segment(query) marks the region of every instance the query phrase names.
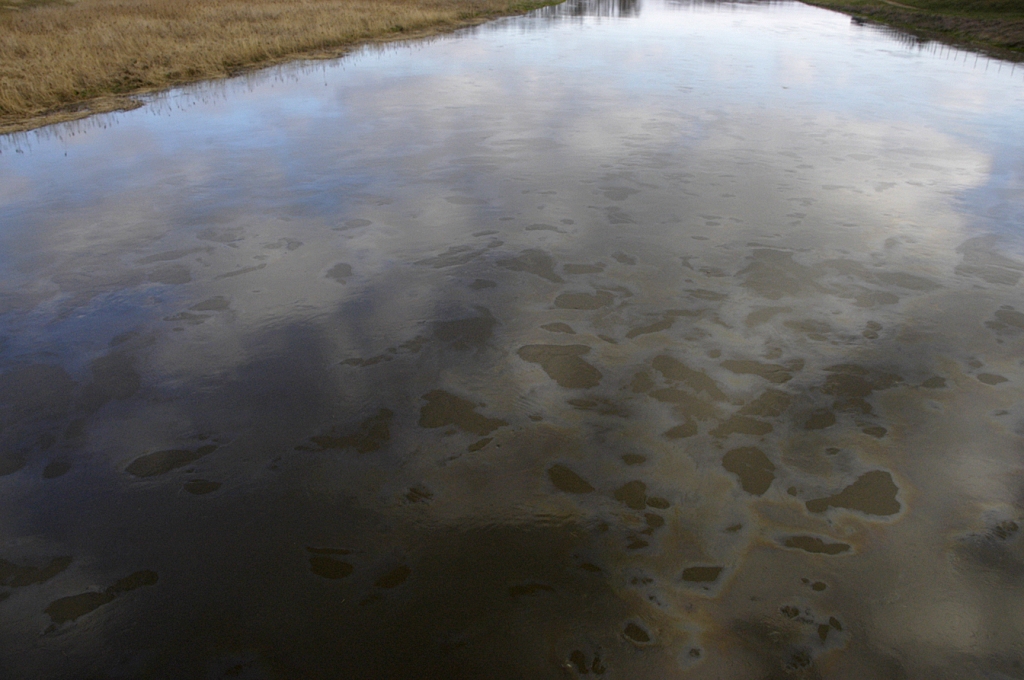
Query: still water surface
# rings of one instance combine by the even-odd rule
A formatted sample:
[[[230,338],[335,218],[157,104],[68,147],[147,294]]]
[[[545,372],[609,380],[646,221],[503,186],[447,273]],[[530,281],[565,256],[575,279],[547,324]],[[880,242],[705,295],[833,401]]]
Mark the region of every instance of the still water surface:
[[[563,6],[436,40],[362,51],[336,62],[299,65],[164,95],[138,110],[0,141],[0,677],[9,678],[1024,678],[1024,639],[1024,73],[1009,64],[909,41],[802,4],[678,4],[653,2]]]

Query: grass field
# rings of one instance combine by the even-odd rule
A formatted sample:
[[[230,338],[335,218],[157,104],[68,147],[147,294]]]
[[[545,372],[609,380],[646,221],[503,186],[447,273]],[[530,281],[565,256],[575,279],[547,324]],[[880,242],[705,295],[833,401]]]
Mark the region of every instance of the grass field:
[[[809,4],[840,11],[856,17],[902,29],[924,38],[935,39],[981,50],[1004,58],[1024,60],[1024,0],[802,0]]]
[[[94,113],[136,106],[129,96],[194,81],[231,75],[246,69],[298,57],[336,56],[357,43],[425,35],[553,3],[547,0],[227,0],[0,0],[0,133],[29,129]]]

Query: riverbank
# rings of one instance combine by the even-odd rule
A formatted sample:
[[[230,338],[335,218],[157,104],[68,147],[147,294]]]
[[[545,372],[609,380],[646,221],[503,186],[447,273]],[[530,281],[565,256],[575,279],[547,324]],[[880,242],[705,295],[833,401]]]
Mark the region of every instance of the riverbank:
[[[108,111],[128,109],[141,105],[133,96],[198,81],[219,78],[297,58],[327,58],[340,56],[358,44],[426,36],[557,3],[558,0],[133,0],[78,0],[70,3],[53,0],[0,0],[0,134],[21,131]]]
[[[1018,61],[1024,60],[1024,0],[801,0],[809,4],[846,13],[856,18],[893,27],[924,39],[937,40],[985,52],[997,57]]]

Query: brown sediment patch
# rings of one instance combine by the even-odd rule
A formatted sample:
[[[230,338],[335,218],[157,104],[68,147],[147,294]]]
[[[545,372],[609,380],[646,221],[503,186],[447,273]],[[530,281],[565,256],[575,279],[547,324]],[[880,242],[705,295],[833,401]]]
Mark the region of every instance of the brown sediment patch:
[[[621,455],[621,458],[626,465],[632,465],[630,466],[640,465],[646,462],[647,458],[645,456],[638,454],[629,453]]]
[[[383,575],[374,583],[378,588],[389,589],[397,587],[405,582],[411,574],[411,569],[407,566],[401,565]]]
[[[601,371],[579,357],[592,351],[589,346],[581,345],[528,345],[520,348],[516,354],[526,362],[539,364],[544,371],[562,387],[572,389],[590,388],[598,385],[602,377]]]
[[[593,670],[596,675],[604,674],[604,666],[602,665],[598,656],[595,656],[593,666],[589,665],[585,654],[580,650],[573,650],[569,656],[570,663],[575,665],[577,674],[584,675]]]
[[[544,231],[560,233],[565,233],[556,227],[555,226],[541,223],[537,223],[529,225],[524,228],[525,231]]]
[[[728,295],[727,294],[705,289],[692,289],[687,291],[688,295],[693,298],[708,301],[722,301],[728,299]]]
[[[498,284],[494,281],[485,279],[476,279],[471,283],[469,284],[469,288],[473,290],[482,290],[492,288],[496,288]]]
[[[626,339],[632,339],[644,335],[659,332],[670,329],[673,325],[675,321],[675,317],[667,316],[667,317],[647,325],[630,329],[626,334]]]
[[[508,425],[506,421],[498,419],[491,419],[475,412],[477,404],[442,390],[434,390],[422,396],[427,402],[421,409],[419,425],[425,428],[435,428],[453,425],[464,431],[482,436],[487,435],[500,427]]]
[[[562,268],[564,273],[570,275],[594,274],[603,272],[605,266],[601,264],[594,265],[592,264],[564,264]]]
[[[660,509],[662,510],[670,508],[670,502],[666,499],[661,497],[655,496],[647,496],[647,506],[656,509]]]
[[[626,625],[623,631],[623,635],[630,641],[634,643],[647,644],[651,642],[652,640],[650,633],[640,626],[631,622]]]
[[[183,487],[185,491],[194,495],[203,495],[211,493],[218,490],[223,485],[219,482],[198,479],[194,479],[186,482]]]
[[[645,521],[648,527],[645,533],[653,532],[655,530],[665,525],[665,520],[660,514],[649,512],[644,514]]]
[[[550,332],[556,333],[575,334],[575,332],[572,327],[567,324],[560,322],[555,322],[543,325],[542,324],[541,328]]]
[[[1021,329],[1024,329],[1024,313],[1010,309],[999,309],[994,314],[995,318],[1001,323]]]
[[[1006,377],[997,374],[985,373],[979,373],[976,377],[981,382],[988,385],[995,385],[1009,381]]]
[[[816,281],[817,275],[814,269],[800,264],[793,261],[794,253],[771,249],[757,249],[750,254],[750,264],[736,275],[744,278],[742,286],[768,299],[776,300],[784,296],[790,296],[823,291]]]
[[[159,579],[157,573],[149,570],[145,570],[136,572],[120,580],[102,592],[89,592],[62,598],[50,603],[44,611],[49,615],[54,624],[59,625],[76,619],[112,601],[120,595],[142,587],[155,585]]]
[[[738,415],[770,417],[779,417],[792,404],[792,397],[784,392],[773,389],[768,389],[753,401],[746,405],[738,411]]]
[[[493,441],[493,437],[485,437],[467,446],[467,452],[476,452],[481,450],[486,447],[489,443]]]
[[[648,392],[655,387],[655,383],[648,373],[646,371],[642,371],[635,374],[633,380],[629,383],[628,388],[635,393],[643,393]]]
[[[590,493],[595,490],[593,486],[577,474],[568,468],[560,464],[554,464],[547,471],[548,477],[557,489],[568,493],[583,494]]]
[[[798,320],[784,321],[783,325],[790,329],[807,335],[809,339],[820,341],[827,340],[827,334],[831,332],[831,328],[827,323],[810,319]]]
[[[990,530],[991,535],[1001,540],[1006,540],[1012,537],[1019,531],[1020,527],[1017,523],[1011,520],[1003,520],[992,527],[991,532]]]
[[[911,290],[920,291],[926,291],[933,290],[941,286],[927,278],[902,272],[881,272],[875,275],[882,282],[888,284]]]
[[[610,256],[615,260],[621,264],[630,265],[635,265],[637,262],[636,258],[622,252],[618,252]]]
[[[555,273],[554,268],[555,262],[549,254],[537,249],[529,249],[521,252],[517,257],[499,260],[496,265],[513,271],[530,273],[555,283],[564,283],[563,279]]]
[[[126,472],[140,478],[161,475],[191,463],[215,451],[218,447],[214,445],[204,445],[193,451],[180,449],[162,450],[136,458],[126,467]]]
[[[637,550],[645,548],[649,546],[649,542],[643,539],[634,536],[630,540],[626,547],[627,550]]]
[[[444,252],[436,256],[415,261],[414,264],[428,266],[438,269],[466,264],[476,258],[483,253],[486,249],[477,249],[471,246],[463,245],[458,246],[451,246]]]
[[[577,410],[592,411],[604,415],[623,417],[628,417],[629,413],[624,409],[613,402],[607,399],[597,397],[589,399],[570,399],[566,402]]]
[[[340,548],[331,548],[327,547],[317,548],[318,547],[307,546],[306,550],[311,554],[324,555],[348,555],[352,553],[351,550]]]
[[[962,263],[955,268],[956,274],[976,276],[991,284],[1016,285],[1019,281],[1024,267],[1024,263],[1009,258],[999,252],[998,237],[990,236],[971,238],[956,250],[964,255]],[[989,22],[998,22],[1000,29],[1008,24],[1002,13],[998,18],[992,17]],[[979,23],[975,17],[971,31],[977,31]],[[1008,41],[1004,39],[999,41],[1004,44]],[[1018,28],[1024,26],[1018,22]],[[943,17],[947,22],[949,17]]]
[[[671,428],[663,433],[663,436],[671,440],[686,438],[696,435],[699,430],[696,422],[692,420],[687,420],[686,422]]]
[[[723,569],[721,566],[697,566],[684,569],[682,573],[682,580],[687,582],[698,583],[708,583],[715,582],[719,577]]]
[[[207,251],[207,248],[193,248],[189,249],[182,249],[166,251],[152,255],[144,257],[138,260],[137,263],[142,265],[176,260],[194,253]]]
[[[190,325],[197,325],[202,323],[209,318],[205,315],[188,312],[180,312],[180,313],[166,317],[164,317],[164,321],[173,322],[182,322],[187,323]]]
[[[141,376],[136,370],[134,357],[124,352],[116,351],[104,356],[100,357],[90,363],[90,370],[93,376],[93,381],[84,387],[80,400],[81,405],[88,410],[95,410],[111,399],[126,399],[134,395],[141,386]]]
[[[862,399],[868,397],[873,391],[887,389],[903,380],[900,376],[889,373],[879,373],[874,375],[865,368],[855,364],[839,364],[823,369],[830,373],[821,389],[826,394],[849,399]]]
[[[727,398],[713,379],[701,370],[690,368],[681,362],[666,355],[660,355],[653,360],[652,365],[654,369],[661,373],[667,379],[683,382],[697,393],[704,392],[712,399],[716,401],[723,401]]]
[[[804,429],[809,430],[816,430],[828,428],[836,423],[836,417],[834,413],[827,409],[821,409],[810,414],[804,424]]]
[[[338,231],[346,229],[356,229],[363,226],[369,226],[373,224],[373,220],[366,219],[362,219],[358,217],[353,217],[353,218],[345,220],[340,227],[333,227]]]
[[[353,272],[351,265],[344,263],[337,263],[330,268],[325,275],[325,277],[344,284]]]
[[[957,264],[954,271],[962,277],[977,277],[986,283],[1004,286],[1016,286],[1021,279],[1021,273],[1000,267],[974,264]]]
[[[267,265],[265,262],[257,265],[238,269],[214,277],[215,280],[219,280],[242,275],[264,269]]]
[[[42,473],[42,477],[45,479],[52,479],[62,476],[70,470],[71,464],[67,461],[58,459],[47,464]]]
[[[198,303],[190,307],[189,309],[195,311],[223,311],[229,309],[230,303],[227,298],[220,296],[214,296]]]
[[[332,433],[311,437],[310,441],[318,448],[295,447],[300,450],[341,450],[353,448],[360,453],[366,453],[378,451],[390,440],[390,423],[394,415],[390,409],[380,408],[377,413],[363,421],[354,433],[342,435],[336,434],[337,428],[332,428]]]
[[[758,496],[763,495],[769,488],[775,477],[774,472],[776,468],[764,452],[756,447],[743,447],[731,450],[724,455],[722,463],[724,469],[738,476],[742,487],[745,492]]]
[[[747,416],[741,415],[734,415],[729,418],[710,431],[711,435],[717,438],[725,438],[732,434],[739,434],[755,436],[762,436],[773,431],[773,427],[770,423]]]
[[[22,587],[42,583],[62,572],[72,563],[72,557],[68,556],[53,557],[48,564],[42,567],[20,566],[0,558],[0,585],[12,587]]]
[[[799,549],[810,553],[832,555],[838,555],[849,551],[851,547],[849,544],[838,542],[829,543],[820,538],[809,536],[794,536],[787,539],[784,543],[785,547]],[[819,588],[815,587],[816,590],[822,590],[825,588]]]
[[[665,403],[674,403],[679,407],[679,411],[688,418],[694,418],[698,420],[707,420],[714,417],[717,413],[714,407],[705,401],[684,390],[666,387],[662,389],[655,389],[649,394],[654,398]]]
[[[869,308],[881,305],[889,305],[898,303],[900,299],[897,295],[886,291],[862,291],[856,295],[854,304],[859,307]]]
[[[27,461],[23,455],[11,452],[0,453],[0,477],[12,474],[20,470],[26,465]]]
[[[787,618],[793,619],[799,616],[801,612],[798,607],[791,605],[784,605],[778,610]]]
[[[722,367],[736,374],[747,374],[756,375],[774,383],[783,383],[789,381],[793,376],[785,366],[774,364],[766,364],[751,360],[726,360],[721,363]]]
[[[352,574],[355,566],[347,562],[333,558],[331,554],[347,554],[348,551],[344,551],[329,549],[317,549],[307,548],[312,554],[309,558],[310,569],[313,574],[325,578],[335,580],[344,578]]]
[[[244,227],[209,227],[200,231],[196,237],[200,240],[224,244],[236,243],[245,240],[245,231]]]
[[[617,201],[625,200],[630,196],[641,192],[639,190],[627,187],[602,187],[601,190],[606,199]]]
[[[871,515],[888,516],[900,512],[901,504],[895,499],[899,489],[893,481],[890,473],[882,470],[874,470],[861,475],[854,483],[835,495],[807,501],[806,506],[810,512],[821,513],[831,507],[855,510]]]
[[[50,603],[44,611],[49,615],[53,623],[59,625],[69,621],[73,621],[114,600],[116,596],[106,592],[88,592],[77,595],[61,598]]]
[[[158,580],[158,576],[156,572],[149,570],[141,570],[133,573],[119,580],[105,591],[115,595],[119,595],[143,587],[155,585]]]
[[[855,398],[845,398],[837,399],[832,405],[833,409],[842,412],[850,412],[859,413],[865,415],[870,415],[874,412],[872,406],[866,399],[854,397]]]
[[[148,273],[147,278],[150,282],[168,285],[181,285],[192,281],[190,270],[187,266],[176,264],[158,268]]]
[[[365,358],[359,358],[355,357],[343,360],[341,363],[342,365],[363,366],[371,366],[384,361],[390,361],[393,357],[388,354],[381,354],[373,357]]]
[[[421,485],[421,486],[410,487],[405,495],[407,501],[416,503],[421,502],[427,502],[433,499],[434,495],[430,490]]]
[[[571,292],[559,294],[554,301],[554,306],[561,309],[584,310],[593,310],[610,305],[614,302],[614,297],[609,291],[599,291],[596,293]]]
[[[662,388],[651,392],[650,396],[658,401],[678,405],[681,411],[688,417],[700,420],[706,420],[715,416],[717,412],[714,406],[688,392],[672,388]]]
[[[479,316],[453,320],[433,322],[434,337],[445,343],[449,343],[454,349],[465,349],[484,346],[493,337],[493,330],[497,322],[489,310],[483,307],[478,307]]]
[[[923,382],[921,386],[928,389],[938,389],[948,387],[945,379],[941,377],[936,376],[928,379]]]
[[[614,498],[631,509],[640,510],[644,509],[647,505],[646,484],[639,480],[634,480],[626,483],[614,492]]]
[[[777,315],[792,312],[792,308],[787,306],[780,306],[776,307],[765,307],[757,308],[748,314],[745,320],[745,324],[748,328],[752,328],[769,321]]]
[[[867,426],[862,428],[862,432],[876,438],[882,438],[887,435],[888,431],[885,427],[879,426]]]

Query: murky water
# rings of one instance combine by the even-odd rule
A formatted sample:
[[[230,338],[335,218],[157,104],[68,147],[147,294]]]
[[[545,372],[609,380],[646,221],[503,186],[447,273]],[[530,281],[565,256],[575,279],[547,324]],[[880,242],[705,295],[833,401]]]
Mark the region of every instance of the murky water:
[[[3,678],[1024,678],[1024,238],[1024,74],[1011,65],[940,47],[919,48],[839,15],[796,4],[644,4],[566,6],[429,42],[364,51],[335,63],[302,65],[169,94],[134,112],[0,141],[0,673]]]

